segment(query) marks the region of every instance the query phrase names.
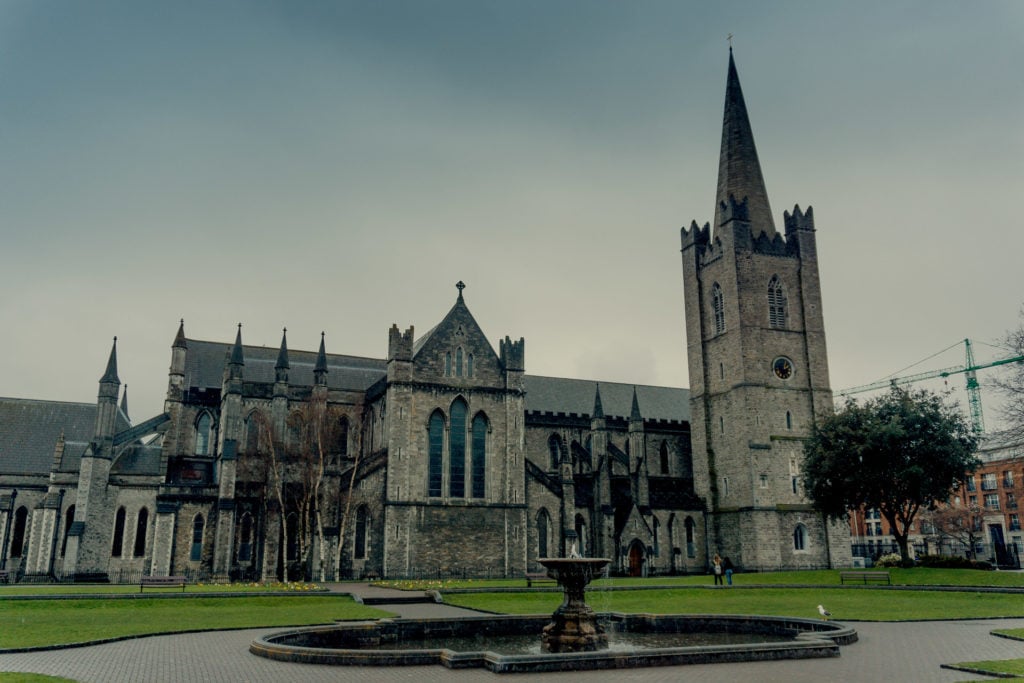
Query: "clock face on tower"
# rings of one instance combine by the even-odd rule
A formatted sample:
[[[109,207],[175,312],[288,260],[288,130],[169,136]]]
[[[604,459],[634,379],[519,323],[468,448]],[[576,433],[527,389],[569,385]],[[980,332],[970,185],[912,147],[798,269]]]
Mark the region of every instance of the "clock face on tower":
[[[783,380],[787,380],[791,378],[794,370],[792,362],[787,357],[779,357],[773,361],[772,370],[777,377]]]

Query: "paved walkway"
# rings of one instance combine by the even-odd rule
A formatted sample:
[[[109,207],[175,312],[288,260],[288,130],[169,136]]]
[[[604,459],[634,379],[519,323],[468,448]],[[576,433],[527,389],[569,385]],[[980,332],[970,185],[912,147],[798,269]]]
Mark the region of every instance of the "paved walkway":
[[[66,677],[85,683],[199,683],[303,681],[336,683],[350,681],[442,681],[466,682],[503,680],[483,669],[451,670],[438,666],[380,668],[338,667],[277,662],[249,654],[248,646],[257,635],[282,630],[278,628],[147,637],[100,645],[54,651],[0,655],[0,670],[33,672]],[[1024,657],[1024,644],[988,635],[993,628],[1024,627],[1024,619],[899,623],[855,623],[860,642],[841,648],[841,657],[826,659],[667,667],[615,671],[519,675],[507,674],[508,681],[598,681],[609,680],[647,682],[660,681],[781,681],[806,682],[945,681],[994,680],[939,668],[939,664],[974,660]],[[478,613],[440,604],[403,604],[385,608],[409,617],[439,617]],[[345,586],[344,590],[366,596],[388,596],[386,589]]]

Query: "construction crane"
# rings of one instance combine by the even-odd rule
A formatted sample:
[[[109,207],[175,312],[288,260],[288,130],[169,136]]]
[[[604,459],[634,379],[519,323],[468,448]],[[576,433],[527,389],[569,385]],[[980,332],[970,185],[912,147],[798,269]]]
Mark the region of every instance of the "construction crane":
[[[984,431],[984,422],[980,391],[977,376],[977,370],[1024,361],[1024,354],[979,364],[975,362],[972,346],[970,339],[964,339],[965,353],[965,364],[899,377],[894,377],[838,391],[837,396],[845,397],[887,387],[894,387],[934,378],[945,378],[957,374],[965,374],[969,408],[972,428],[977,435]]]

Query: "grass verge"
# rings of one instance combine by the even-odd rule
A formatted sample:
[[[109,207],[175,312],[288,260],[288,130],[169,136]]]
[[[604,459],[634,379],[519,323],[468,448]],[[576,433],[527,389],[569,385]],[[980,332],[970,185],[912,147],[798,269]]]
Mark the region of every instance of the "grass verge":
[[[836,620],[893,621],[949,619],[952,614],[961,618],[1024,617],[1024,596],[963,591],[930,592],[926,591],[848,590],[833,588],[768,588],[754,590],[729,590],[659,589],[639,591],[589,591],[587,602],[596,612],[615,611],[629,613],[656,613],[756,614],[818,618],[817,605],[824,604]],[[473,593],[444,595],[447,604],[494,612],[518,614],[551,613],[561,602],[561,595],[551,592],[531,593]]]
[[[204,629],[228,629],[317,624],[338,620],[371,619],[395,615],[359,604],[347,597],[329,596],[254,596],[247,597],[116,600],[94,599],[60,600],[0,601],[0,648],[19,648],[69,644],[114,638]]]
[[[1013,572],[930,568],[917,567],[908,569],[898,568],[889,569],[892,585],[933,586],[1009,587],[1024,588],[1024,574]],[[734,574],[736,585],[793,585],[840,586],[839,570],[814,570]],[[512,579],[414,580],[377,582],[381,586],[412,590],[448,589],[453,588],[526,587],[525,578]],[[644,578],[634,577],[620,577],[598,580],[591,584],[594,590],[604,587],[681,586],[709,585],[713,583],[712,575],[686,575]]]
[[[0,683],[76,683],[74,680],[60,677],[55,677],[41,674],[18,672],[0,672]]]

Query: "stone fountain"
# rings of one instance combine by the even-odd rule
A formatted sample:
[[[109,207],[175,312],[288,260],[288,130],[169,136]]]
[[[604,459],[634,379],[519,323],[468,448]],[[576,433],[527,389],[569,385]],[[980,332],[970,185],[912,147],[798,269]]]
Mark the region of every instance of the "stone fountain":
[[[585,587],[596,577],[600,576],[611,560],[606,558],[581,558],[574,551],[569,558],[543,558],[538,561],[547,569],[548,576],[556,581],[564,590],[564,601],[552,615],[552,622],[542,629],[543,650],[552,653],[579,652],[591,652],[608,648],[608,636],[603,628],[597,621],[595,612],[585,603]]]

